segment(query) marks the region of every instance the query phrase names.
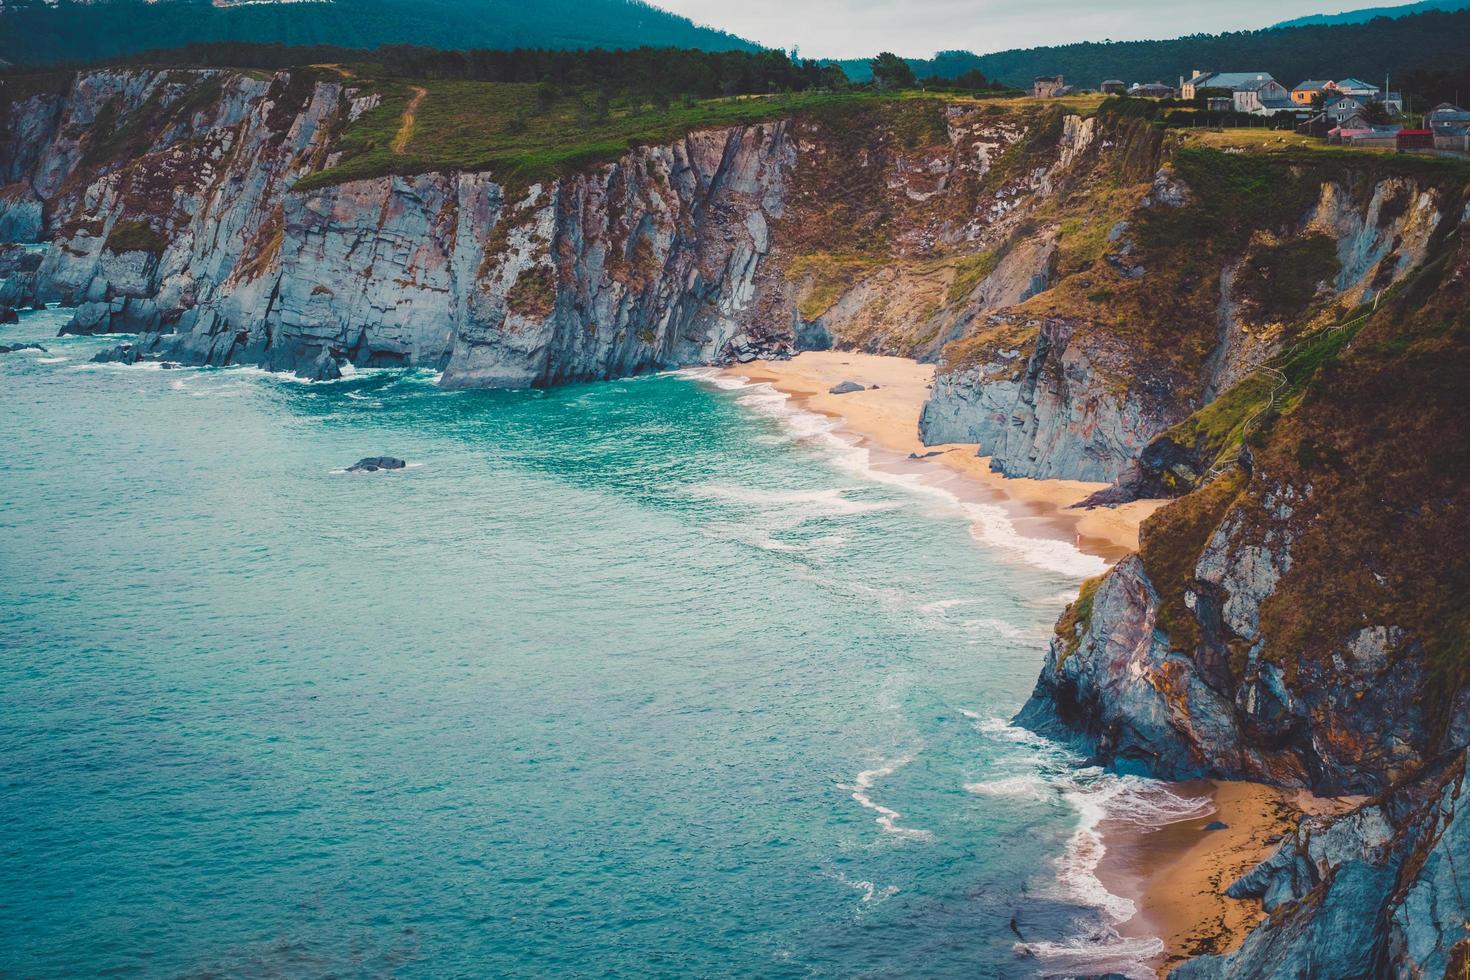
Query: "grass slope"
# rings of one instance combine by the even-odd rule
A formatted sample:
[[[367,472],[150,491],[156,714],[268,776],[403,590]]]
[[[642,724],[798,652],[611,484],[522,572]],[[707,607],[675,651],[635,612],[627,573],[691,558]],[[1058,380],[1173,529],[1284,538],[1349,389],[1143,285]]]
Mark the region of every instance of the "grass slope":
[[[588,166],[617,158],[631,146],[670,143],[699,128],[761,123],[801,113],[824,113],[852,104],[922,97],[867,92],[778,94],[770,96],[678,101],[661,108],[635,98],[610,99],[602,109],[592,91],[561,94],[548,101],[538,99],[537,85],[440,80],[358,79],[382,92],[383,102],[348,128],[339,141],[344,156],[337,166],[306,178],[297,185],[304,189],[388,174],[407,174],[438,170],[484,170],[511,184],[527,184],[573,172]],[[413,108],[411,128],[404,125],[410,104]]]

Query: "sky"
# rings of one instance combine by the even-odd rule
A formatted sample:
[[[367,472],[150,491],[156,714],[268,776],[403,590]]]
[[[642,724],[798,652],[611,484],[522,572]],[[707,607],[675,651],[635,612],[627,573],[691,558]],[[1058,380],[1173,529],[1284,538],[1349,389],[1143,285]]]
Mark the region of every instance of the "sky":
[[[1238,0],[1229,4],[1196,5],[1158,0],[1051,0],[1043,5],[1025,0],[653,0],[657,5],[767,46],[788,49],[797,44],[803,56],[832,58],[867,57],[886,49],[909,57],[928,57],[938,50],[967,49],[977,53],[1077,41],[1170,38],[1188,34],[1259,28],[1299,16],[1386,5],[1393,0]]]

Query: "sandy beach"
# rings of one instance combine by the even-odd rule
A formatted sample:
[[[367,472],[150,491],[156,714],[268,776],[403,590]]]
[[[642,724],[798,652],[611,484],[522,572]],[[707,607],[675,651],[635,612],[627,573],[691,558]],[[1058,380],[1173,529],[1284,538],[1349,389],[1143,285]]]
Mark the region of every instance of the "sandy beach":
[[[1362,802],[1361,798],[1320,798],[1299,790],[1288,790],[1255,783],[1199,780],[1170,787],[1182,796],[1212,796],[1216,812],[1147,831],[1127,821],[1108,820],[1099,825],[1107,850],[1095,874],[1109,891],[1133,900],[1139,913],[1119,928],[1126,937],[1161,937],[1166,951],[1158,964],[1160,976],[1191,956],[1232,951],[1265,915],[1258,901],[1229,899],[1224,892],[1234,880],[1271,854],[1277,840],[1294,826],[1303,814],[1340,813]],[[1204,829],[1213,822],[1226,824],[1223,829]]]
[[[934,376],[934,367],[904,358],[848,352],[804,352],[787,361],[758,361],[726,369],[729,376],[768,383],[810,409],[840,420],[842,429],[894,457],[893,464],[920,467],[961,497],[1005,504],[1023,535],[1070,540],[1085,552],[1114,561],[1137,549],[1139,524],[1165,501],[1144,500],[1114,508],[1072,509],[1074,505],[1107,484],[1076,481],[1008,478],[991,470],[989,457],[977,455],[977,444],[922,445],[918,437],[918,419]],[[828,390],[846,380],[865,385],[866,390],[833,396]],[[909,453],[922,455],[933,452],[940,455],[908,462]]]
[[[922,445],[917,436],[918,417],[930,390],[935,368],[905,358],[832,351],[802,353],[785,362],[760,361],[727,369],[729,375],[772,385],[810,409],[840,420],[842,429],[889,458],[889,465],[918,467],[952,491],[1007,505],[1022,534],[1067,539],[1084,551],[1113,561],[1137,549],[1139,524],[1167,501],[1146,499],[1115,508],[1080,509],[1074,506],[1106,484],[1059,480],[1013,479],[993,472],[975,444]],[[1232,950],[1264,915],[1258,902],[1229,899],[1223,892],[1235,879],[1271,853],[1275,843],[1303,814],[1345,810],[1359,801],[1315,798],[1306,793],[1245,782],[1199,781],[1171,786],[1180,795],[1212,797],[1214,813],[1147,831],[1125,820],[1106,820],[1098,827],[1108,849],[1096,873],[1109,891],[1133,900],[1139,913],[1119,930],[1129,937],[1160,937],[1167,948],[1158,965],[1161,975],[1188,956]],[[828,389],[846,380],[865,385],[865,390],[834,396]],[[938,455],[916,461],[908,457],[938,451]],[[1222,829],[1204,830],[1213,821],[1227,825]]]

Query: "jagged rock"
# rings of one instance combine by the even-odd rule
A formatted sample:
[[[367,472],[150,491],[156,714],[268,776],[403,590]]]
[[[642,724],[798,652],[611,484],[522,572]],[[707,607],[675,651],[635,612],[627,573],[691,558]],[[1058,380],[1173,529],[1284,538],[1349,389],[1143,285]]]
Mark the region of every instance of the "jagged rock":
[[[300,371],[303,376],[313,381],[331,381],[340,379],[343,375],[341,368],[337,360],[329,351],[323,350],[314,361]]]
[[[908,459],[921,460],[943,455],[943,451],[937,450],[933,450],[921,454],[912,452],[908,455]]]
[[[9,306],[0,306],[0,324],[14,324],[19,323],[19,317],[17,311],[13,308]]]
[[[47,353],[47,349],[38,344],[32,343],[22,343],[14,345],[6,345],[0,344],[0,354],[5,354],[18,352],[28,350],[34,350],[43,353]]]
[[[362,472],[376,472],[382,470],[394,470],[406,468],[406,461],[393,457],[381,456],[363,458],[352,466],[347,468],[347,472],[355,473]]]
[[[843,394],[866,390],[864,385],[848,380],[833,386],[829,389],[829,394]]]
[[[920,413],[920,437],[926,443],[980,443],[980,454],[992,457],[991,468],[1008,476],[1112,482],[1122,474],[1145,444],[1174,421],[1166,404],[1148,386],[1136,383],[1124,386],[1107,381],[1115,352],[1096,338],[1074,342],[1075,322],[1053,318],[1038,324],[1034,349],[1023,359],[1021,350],[1003,349],[981,364],[937,375],[933,394]]]
[[[137,363],[144,359],[144,352],[141,344],[122,344],[97,353],[91,360],[95,363],[117,363],[129,365]]]
[[[1454,975],[1448,969],[1463,953],[1470,930],[1456,868],[1470,861],[1470,823],[1456,820],[1464,777],[1464,751],[1340,817],[1309,817],[1281,842],[1276,852],[1230,887],[1227,894],[1237,898],[1260,898],[1270,914],[1232,954],[1199,957],[1182,964],[1169,975],[1176,980],[1245,980],[1251,978],[1352,977],[1437,977]]]

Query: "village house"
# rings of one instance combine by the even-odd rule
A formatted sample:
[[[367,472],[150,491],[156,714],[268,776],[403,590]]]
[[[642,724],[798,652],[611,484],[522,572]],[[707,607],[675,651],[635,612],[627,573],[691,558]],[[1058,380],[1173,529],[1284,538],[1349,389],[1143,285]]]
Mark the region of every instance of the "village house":
[[[1102,94],[1109,95],[1118,95],[1125,94],[1126,90],[1126,85],[1122,80],[1110,79],[1100,83],[1099,90]]]
[[[1330,118],[1325,112],[1319,112],[1307,119],[1298,123],[1296,127],[1296,133],[1317,138],[1326,138],[1331,130],[1338,127],[1338,123]]]
[[[1425,114],[1425,126],[1432,131],[1435,149],[1470,152],[1470,112],[1450,103],[1441,103]]]
[[[1200,71],[1196,70],[1189,79],[1181,83],[1181,98],[1193,100],[1198,97],[1203,89],[1217,89],[1235,93],[1241,86],[1273,77],[1267,72],[1248,72],[1226,73]]]
[[[1321,97],[1325,102],[1336,90],[1334,81],[1328,80],[1308,80],[1300,83],[1291,91],[1291,98],[1293,102],[1300,106],[1309,108],[1313,106],[1317,98]]]
[[[1362,80],[1350,77],[1339,81],[1334,84],[1334,89],[1338,94],[1356,97],[1365,102],[1379,101],[1383,91],[1378,87]]]
[[[1031,93],[1033,97],[1040,99],[1055,98],[1075,93],[1075,86],[1067,85],[1064,80],[1064,76],[1059,74],[1055,76],[1038,76],[1034,79]]]
[[[1470,124],[1465,125],[1446,125],[1433,129],[1433,145],[1436,150],[1447,150],[1462,153],[1470,153]]]
[[[1367,128],[1334,130],[1329,136],[1329,141],[1360,148],[1397,149],[1399,126],[1376,126]]]
[[[1365,113],[1366,107],[1366,101],[1349,95],[1340,95],[1327,101],[1324,107],[1324,112],[1332,119],[1340,125],[1352,115]]]
[[[1127,89],[1129,95],[1135,97],[1158,98],[1172,98],[1176,93],[1176,88],[1159,82],[1150,83],[1135,83]]]
[[[1280,111],[1288,111],[1298,108],[1289,91],[1267,72],[1217,73],[1196,71],[1181,87],[1182,98],[1193,99],[1212,91],[1230,94],[1231,104],[1225,108],[1242,113],[1271,114]]]
[[[1244,83],[1233,89],[1234,111],[1255,114],[1271,114],[1281,111],[1291,111],[1298,108],[1291,98],[1290,93],[1283,85],[1268,76],[1264,76]]]

